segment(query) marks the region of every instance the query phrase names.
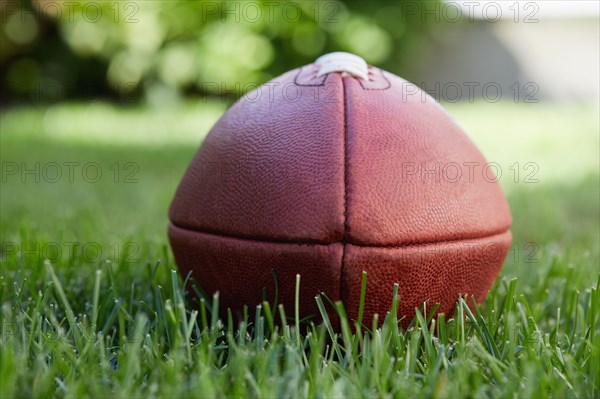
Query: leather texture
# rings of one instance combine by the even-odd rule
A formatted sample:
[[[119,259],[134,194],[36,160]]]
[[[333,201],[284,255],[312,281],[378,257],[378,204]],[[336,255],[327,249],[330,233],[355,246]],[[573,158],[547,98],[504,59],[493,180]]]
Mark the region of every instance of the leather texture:
[[[436,303],[440,305],[437,311],[452,316],[455,303],[460,295],[468,295],[467,302],[471,307],[470,295],[473,295],[478,303],[482,302],[500,270],[511,242],[511,232],[507,231],[496,235],[477,239],[394,247],[356,246],[348,243],[345,249],[344,268],[342,272],[342,300],[347,307],[350,317],[357,317],[361,286],[361,273],[367,271],[367,286],[364,309],[366,325],[370,325],[373,314],[378,313],[382,321],[386,310],[390,310],[394,283],[399,283],[398,298],[398,316],[403,317],[402,325],[408,325],[415,313],[415,308],[422,308],[425,301],[429,310]]]
[[[318,314],[313,296],[324,291],[333,300],[342,299],[351,319],[357,317],[362,271],[367,271],[366,324],[376,312],[382,316],[389,310],[394,282],[400,285],[399,315],[406,326],[423,302],[440,303],[439,312],[451,312],[459,295],[474,295],[478,301],[483,300],[499,271],[510,246],[511,215],[502,191],[481,153],[441,106],[410,82],[371,66],[369,82],[333,73],[317,78],[318,67],[313,64],[288,72],[242,98],[228,110],[210,132],[184,176],[170,208],[169,237],[178,266],[184,275],[190,271],[208,294],[219,290],[222,307],[237,310],[260,303],[264,291],[272,302],[275,288],[271,270],[275,271],[278,281],[278,301],[292,311],[296,273],[301,274],[301,316]]]
[[[231,308],[238,316],[244,305],[248,305],[251,309],[262,302],[264,295],[271,305],[283,304],[288,316],[294,317],[296,274],[301,274],[300,306],[303,316],[318,315],[318,309],[314,297],[322,292],[330,293],[330,299],[339,300],[341,267],[343,244],[337,243],[326,245],[315,244],[277,243],[227,237],[187,230],[170,225],[169,234],[178,265],[186,273],[191,270],[205,292],[212,298],[212,293],[219,291],[220,310],[224,317],[226,309]],[[276,287],[272,270],[274,270],[277,281]]]
[[[180,227],[230,236],[271,241],[329,243],[341,241],[344,233],[344,149],[343,145],[344,117],[344,103],[341,77],[337,74],[330,74],[316,81],[314,86],[297,84],[296,79],[305,79],[293,70],[248,94],[229,109],[209,133],[182,180],[170,211],[171,222]]]

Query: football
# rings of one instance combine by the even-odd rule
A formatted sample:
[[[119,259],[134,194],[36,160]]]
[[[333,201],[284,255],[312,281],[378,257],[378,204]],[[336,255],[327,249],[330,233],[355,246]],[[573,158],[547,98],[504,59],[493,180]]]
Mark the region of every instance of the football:
[[[416,85],[390,73],[369,65],[360,57],[347,53],[331,53],[318,58],[315,63],[292,70],[246,94],[226,111],[207,136],[180,183],[170,208],[168,232],[176,263],[184,277],[190,272],[208,296],[219,291],[220,309],[238,312],[246,305],[252,307],[266,299],[294,310],[296,275],[300,273],[300,316],[320,318],[314,296],[324,293],[333,301],[342,300],[350,319],[357,319],[363,270],[368,274],[363,319],[367,325],[375,313],[382,319],[390,308],[394,283],[399,285],[398,315],[406,327],[419,307],[439,304],[438,312],[451,314],[460,295],[472,296],[482,302],[499,272],[511,244],[511,214],[498,182],[498,164],[488,163],[475,145],[439,104]]]

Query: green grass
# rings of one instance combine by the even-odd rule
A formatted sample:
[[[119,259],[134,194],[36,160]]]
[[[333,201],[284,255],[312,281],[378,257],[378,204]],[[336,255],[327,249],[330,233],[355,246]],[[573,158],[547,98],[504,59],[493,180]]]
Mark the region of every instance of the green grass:
[[[95,163],[104,174],[94,183],[76,167],[72,180],[66,175],[54,182],[41,176],[3,173],[0,201],[2,246],[0,280],[1,331],[0,397],[7,397],[317,397],[600,397],[600,246],[599,119],[597,106],[486,104],[451,104],[449,110],[468,131],[490,161],[498,162],[504,173],[500,180],[512,209],[514,242],[499,279],[486,300],[473,314],[462,300],[454,313],[438,317],[418,313],[410,329],[401,331],[392,313],[380,316],[381,328],[373,329],[367,319],[362,327],[344,317],[338,336],[329,323],[297,326],[296,309],[271,308],[268,304],[248,310],[248,319],[239,326],[217,318],[218,297],[198,303],[184,290],[166,240],[167,207],[182,174],[207,129],[223,109],[221,104],[188,105],[179,110],[118,109],[108,105],[57,105],[49,109],[16,109],[3,112],[0,123],[2,167],[71,162]],[[537,164],[536,182],[524,179],[524,163]],[[324,298],[318,298],[320,308],[333,306]],[[509,167],[519,162],[519,179]],[[343,304],[334,304],[343,317]]]

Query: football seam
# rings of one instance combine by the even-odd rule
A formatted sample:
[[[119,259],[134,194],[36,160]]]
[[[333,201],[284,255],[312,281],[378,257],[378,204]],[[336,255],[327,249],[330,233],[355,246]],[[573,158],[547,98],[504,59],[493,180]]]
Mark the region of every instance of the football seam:
[[[351,245],[356,247],[375,248],[407,248],[431,245],[446,244],[453,244],[463,242],[480,240],[502,235],[510,231],[510,226],[484,235],[478,235],[463,237],[455,239],[448,239],[435,241],[415,242],[410,242],[402,244],[369,244],[357,243],[346,241],[345,244]],[[326,246],[338,244],[344,244],[344,241],[321,242],[299,241],[289,241],[265,239],[261,237],[241,236],[232,235],[210,231],[189,228],[182,226],[170,221],[170,225],[180,230],[195,233],[210,235],[217,237],[247,241],[251,241],[259,243],[270,244],[317,246]]]
[[[341,78],[342,91],[343,117],[343,143],[344,171],[343,175],[344,195],[343,226],[342,247],[342,251],[339,280],[339,298],[342,298],[344,293],[343,287],[345,263],[346,263],[346,247],[348,239],[348,182],[349,178],[348,169],[348,147],[349,143],[348,130],[348,102],[349,97],[346,91],[351,89],[346,84],[344,78]]]
[[[307,83],[299,83],[299,81],[298,80],[303,70],[307,66],[303,66],[303,67],[298,68],[298,72],[296,74],[294,78],[294,84],[301,87],[317,87],[324,86],[326,81],[330,74],[331,73],[327,74],[322,78],[320,83],[311,84]]]

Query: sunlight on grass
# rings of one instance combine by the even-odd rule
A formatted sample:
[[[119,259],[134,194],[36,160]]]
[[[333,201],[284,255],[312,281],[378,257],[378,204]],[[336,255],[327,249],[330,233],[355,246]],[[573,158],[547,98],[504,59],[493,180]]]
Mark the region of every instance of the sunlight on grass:
[[[226,104],[219,102],[190,102],[179,107],[155,108],[145,107],[125,107],[108,103],[70,104],[57,104],[44,109],[21,109],[5,112],[2,116],[2,135],[25,135],[42,136],[56,140],[74,143],[150,146],[185,144],[199,145],[204,136],[225,110]]]
[[[598,104],[570,105],[540,103],[536,104],[490,103],[480,102],[473,104],[448,104],[444,105],[477,144],[484,154],[488,162],[497,162],[501,168],[500,182],[505,190],[509,191],[515,188],[515,183],[521,186],[556,183],[575,182],[584,178],[590,174],[597,174],[600,167],[598,152],[600,145],[600,118]]]

